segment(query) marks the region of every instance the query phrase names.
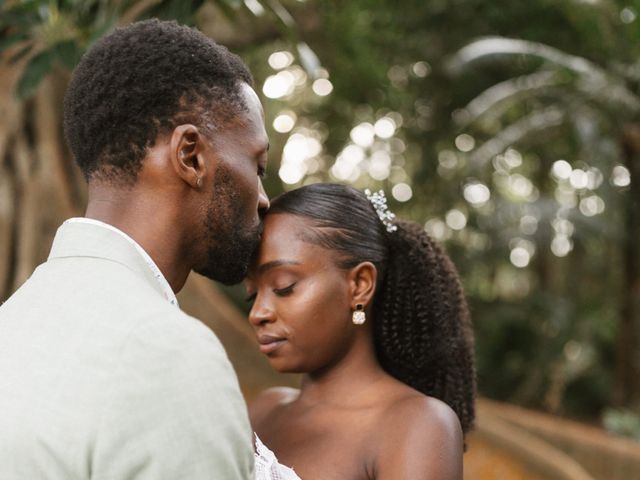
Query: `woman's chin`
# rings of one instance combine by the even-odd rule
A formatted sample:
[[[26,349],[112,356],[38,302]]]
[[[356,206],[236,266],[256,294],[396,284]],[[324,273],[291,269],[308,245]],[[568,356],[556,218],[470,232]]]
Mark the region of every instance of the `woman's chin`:
[[[306,371],[303,367],[298,364],[296,364],[283,358],[268,358],[269,363],[273,369],[280,373],[295,374],[305,373]]]

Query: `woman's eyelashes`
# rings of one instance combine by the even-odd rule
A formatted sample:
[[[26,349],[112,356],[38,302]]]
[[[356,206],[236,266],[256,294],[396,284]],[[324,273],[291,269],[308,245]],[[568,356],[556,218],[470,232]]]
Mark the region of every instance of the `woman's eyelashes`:
[[[295,286],[297,282],[293,282],[293,283],[283,288],[275,289],[273,289],[273,291],[277,296],[284,297],[289,295],[292,293]]]
[[[272,290],[274,294],[280,297],[284,297],[289,295],[292,293],[295,286],[297,282],[293,282],[293,283],[285,287],[281,288],[275,288]],[[248,293],[245,299],[246,302],[251,304],[255,302],[257,295],[257,291],[252,293]]]

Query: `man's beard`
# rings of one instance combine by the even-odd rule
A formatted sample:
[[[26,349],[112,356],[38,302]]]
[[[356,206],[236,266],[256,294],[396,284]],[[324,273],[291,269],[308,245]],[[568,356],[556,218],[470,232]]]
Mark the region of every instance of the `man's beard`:
[[[230,285],[238,283],[244,279],[247,273],[252,256],[258,248],[263,226],[261,221],[255,226],[243,224],[243,207],[237,189],[243,187],[236,187],[227,170],[219,167],[214,185],[214,196],[207,207],[206,218],[206,236],[204,240],[207,246],[205,263],[194,270],[198,273],[226,285]]]

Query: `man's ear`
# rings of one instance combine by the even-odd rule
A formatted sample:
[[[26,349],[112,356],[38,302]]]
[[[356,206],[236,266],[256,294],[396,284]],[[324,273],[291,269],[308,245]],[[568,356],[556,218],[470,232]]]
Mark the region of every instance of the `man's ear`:
[[[368,261],[363,262],[352,268],[349,272],[348,277],[352,310],[358,304],[362,304],[365,309],[369,306],[374,296],[377,277],[377,270],[374,264]]]
[[[204,142],[204,137],[195,125],[187,124],[177,126],[173,131],[170,142],[170,149],[171,161],[174,168],[179,177],[193,188],[200,188],[204,182],[207,171],[206,165],[201,154],[205,147]]]

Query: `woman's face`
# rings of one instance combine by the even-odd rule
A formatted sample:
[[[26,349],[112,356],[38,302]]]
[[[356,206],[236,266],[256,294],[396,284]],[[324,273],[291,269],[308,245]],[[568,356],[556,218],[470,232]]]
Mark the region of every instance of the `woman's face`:
[[[266,217],[262,240],[257,258],[249,273],[246,283],[248,295],[254,302],[249,315],[249,319],[255,330],[262,354],[266,355],[273,368],[282,372],[314,372],[338,362],[347,352],[353,341],[357,327],[351,321],[352,304],[350,294],[349,271],[337,268],[335,254],[331,251],[303,240],[303,233],[312,228],[310,222],[303,217],[287,214],[273,214]]]

